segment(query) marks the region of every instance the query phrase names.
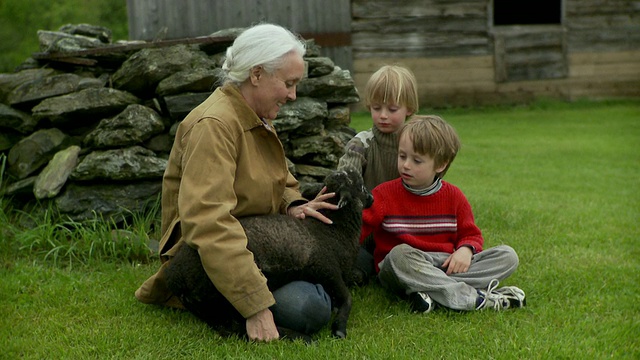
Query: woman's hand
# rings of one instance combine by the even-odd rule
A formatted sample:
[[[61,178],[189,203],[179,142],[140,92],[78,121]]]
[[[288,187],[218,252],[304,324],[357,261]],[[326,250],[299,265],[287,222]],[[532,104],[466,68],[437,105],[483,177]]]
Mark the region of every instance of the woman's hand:
[[[260,341],[267,342],[279,339],[279,334],[274,321],[272,312],[268,309],[265,309],[246,319],[246,330],[250,341]]]
[[[326,200],[335,196],[335,193],[325,193],[327,189],[325,185],[318,194],[315,199],[304,204],[292,207],[287,210],[287,215],[302,219],[308,216],[313,217],[327,224],[332,224],[331,220],[322,214],[317,210],[326,209],[334,210],[339,209],[337,205],[324,202]]]

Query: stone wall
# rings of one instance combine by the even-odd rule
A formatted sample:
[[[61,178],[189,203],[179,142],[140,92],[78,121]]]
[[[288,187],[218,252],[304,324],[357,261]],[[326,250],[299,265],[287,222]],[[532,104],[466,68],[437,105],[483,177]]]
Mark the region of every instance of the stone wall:
[[[124,212],[143,210],[145,206],[156,201],[161,189],[161,179],[172,144],[177,125],[189,111],[210,95],[216,81],[214,70],[220,66],[224,51],[241,29],[229,29],[195,41],[112,43],[109,29],[84,24],[63,26],[58,32],[38,31],[42,51],[26,61],[13,73],[0,75],[0,151],[6,158],[1,194],[19,208],[34,210],[52,205],[63,215],[80,222],[98,216],[120,219]],[[337,67],[330,58],[322,57],[312,39],[307,41],[307,76],[299,83],[296,101],[284,105],[274,123],[288,158],[291,172],[299,179],[305,196],[313,197],[325,175],[336,166],[345,144],[356,133],[350,127],[349,104],[359,102],[358,93],[350,73]]]

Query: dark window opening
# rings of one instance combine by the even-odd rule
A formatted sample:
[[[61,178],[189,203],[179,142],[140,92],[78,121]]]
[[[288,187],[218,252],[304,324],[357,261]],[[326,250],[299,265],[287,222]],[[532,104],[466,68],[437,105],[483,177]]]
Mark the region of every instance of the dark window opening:
[[[493,7],[494,25],[521,25],[544,24],[561,24],[561,0],[494,0]]]

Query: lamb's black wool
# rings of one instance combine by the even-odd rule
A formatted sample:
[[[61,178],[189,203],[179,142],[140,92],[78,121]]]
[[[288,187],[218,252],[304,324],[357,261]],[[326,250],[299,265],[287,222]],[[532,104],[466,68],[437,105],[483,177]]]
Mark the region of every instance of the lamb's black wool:
[[[336,196],[328,201],[336,203],[340,209],[322,211],[334,223],[330,226],[312,218],[301,220],[281,214],[249,217],[240,219],[248,239],[248,249],[253,252],[256,263],[268,280],[269,289],[274,290],[291,281],[300,280],[321,284],[332,299],[332,305],[338,310],[332,324],[332,335],[341,338],[346,337],[346,327],[352,304],[351,296],[346,284],[358,253],[362,210],[372,204],[373,198],[364,186],[360,173],[354,169],[335,171],[324,180],[328,192],[335,192]],[[245,320],[217,290],[204,271],[196,249],[182,245],[165,271],[169,289],[178,296],[187,309],[212,326],[222,330],[241,334],[245,334]],[[286,329],[278,328],[283,336],[308,339],[305,335]]]

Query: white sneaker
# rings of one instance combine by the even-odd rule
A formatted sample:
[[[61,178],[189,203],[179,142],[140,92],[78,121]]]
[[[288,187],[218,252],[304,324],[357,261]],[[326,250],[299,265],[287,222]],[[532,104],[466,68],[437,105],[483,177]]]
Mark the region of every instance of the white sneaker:
[[[431,312],[435,307],[435,303],[426,292],[416,292],[409,294],[409,300],[412,311],[425,314]]]
[[[525,295],[524,291],[514,286],[508,286],[497,289],[499,282],[496,278],[490,282],[490,283],[486,290],[478,290],[479,297],[478,300],[478,304],[476,310],[484,309],[493,307],[492,308],[497,311],[512,308],[520,308],[526,305]]]

